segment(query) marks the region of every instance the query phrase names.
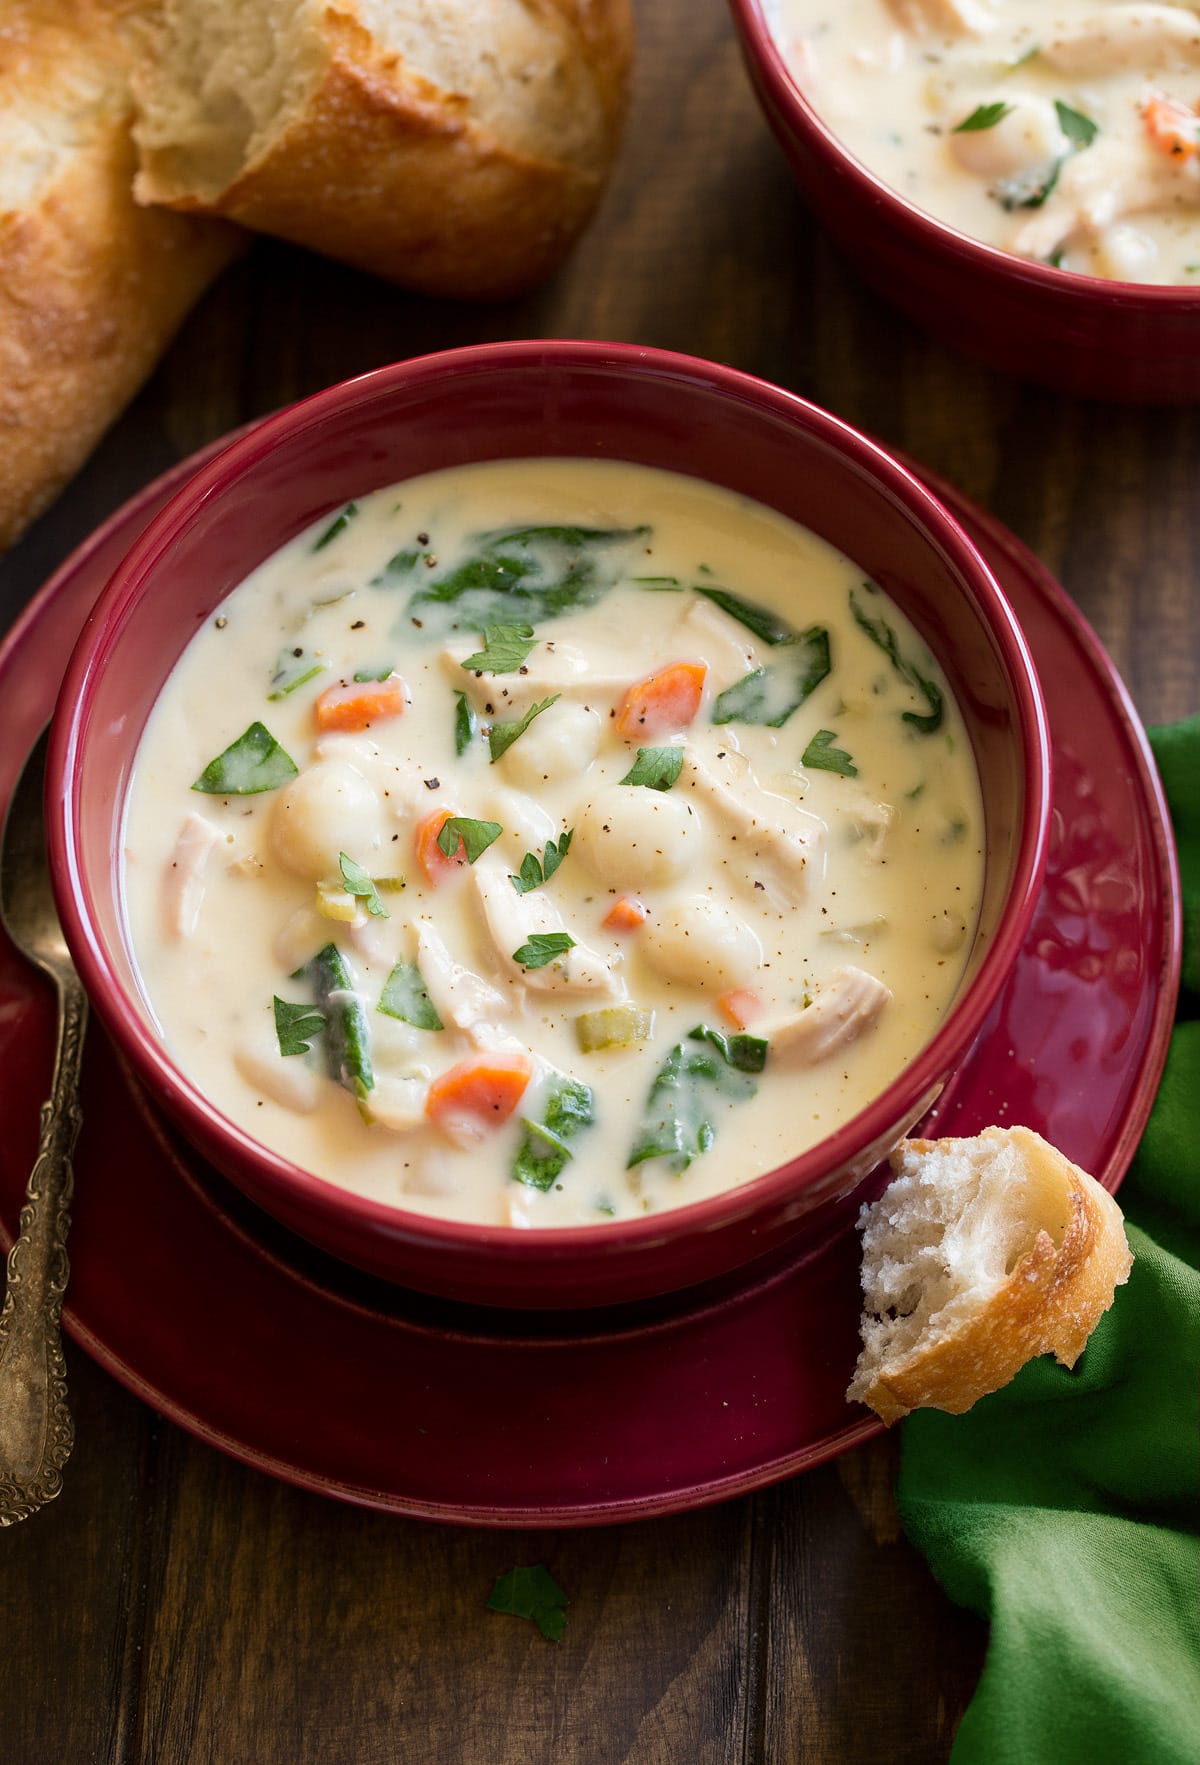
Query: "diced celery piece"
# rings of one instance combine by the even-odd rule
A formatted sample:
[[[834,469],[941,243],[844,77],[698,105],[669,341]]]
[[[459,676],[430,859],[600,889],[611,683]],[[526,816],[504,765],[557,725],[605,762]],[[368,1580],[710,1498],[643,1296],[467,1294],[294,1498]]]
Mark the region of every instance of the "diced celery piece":
[[[635,1006],[623,1005],[594,1010],[581,1014],[575,1021],[577,1039],[581,1051],[587,1053],[614,1046],[631,1046],[648,1040],[652,1037],[654,1016],[651,1010]]]

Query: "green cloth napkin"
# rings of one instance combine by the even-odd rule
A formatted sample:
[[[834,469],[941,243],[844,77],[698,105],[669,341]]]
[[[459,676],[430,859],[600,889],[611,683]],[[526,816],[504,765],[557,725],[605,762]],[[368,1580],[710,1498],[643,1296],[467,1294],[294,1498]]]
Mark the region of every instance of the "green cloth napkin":
[[[1183,987],[1166,1070],[1147,1130],[1120,1196],[1136,1263],[1073,1372],[1046,1357],[1026,1366],[1015,1381],[959,1418],[926,1411],[904,1422],[898,1499],[905,1527],[951,1597],[991,1621],[985,1669],[952,1748],[956,1765],[1200,1765],[1200,717],[1150,733],[1180,846],[1185,920]]]

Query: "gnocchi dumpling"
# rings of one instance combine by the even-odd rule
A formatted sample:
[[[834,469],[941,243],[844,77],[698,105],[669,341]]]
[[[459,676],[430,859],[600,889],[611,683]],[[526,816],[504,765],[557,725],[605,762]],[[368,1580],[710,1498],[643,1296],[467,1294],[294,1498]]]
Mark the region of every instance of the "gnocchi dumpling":
[[[609,887],[638,889],[678,881],[704,859],[708,849],[707,831],[698,807],[683,794],[621,785],[606,788],[585,804],[576,821],[575,850],[597,879]]]
[[[668,908],[660,918],[648,924],[642,946],[646,960],[666,979],[701,988],[723,990],[752,980],[763,964],[763,950],[757,935],[735,911],[707,895],[689,895]]]
[[[317,880],[337,873],[339,853],[347,852],[364,864],[384,846],[382,802],[377,791],[354,766],[336,759],[323,759],[304,769],[279,796],[273,805],[270,830],[272,852],[284,869],[297,876]]]
[[[506,752],[501,763],[505,775],[524,790],[537,791],[544,785],[584,774],[597,756],[604,731],[600,714],[591,707],[561,700],[545,711],[539,719],[536,743],[515,742]]]

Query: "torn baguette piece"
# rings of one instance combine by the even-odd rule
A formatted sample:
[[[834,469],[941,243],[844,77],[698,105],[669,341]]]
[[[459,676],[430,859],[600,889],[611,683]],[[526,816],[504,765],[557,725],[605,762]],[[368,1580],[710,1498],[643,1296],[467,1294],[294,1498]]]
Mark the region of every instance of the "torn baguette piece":
[[[131,26],[141,9],[139,0],[5,0],[0,16],[0,550],[12,543],[52,500],[149,375],[194,301],[242,247],[244,237],[225,225],[137,207],[131,191],[136,159],[131,137],[130,72],[137,54]]]
[[[893,1180],[882,1196],[862,1212],[864,1311],[861,1326],[863,1346],[846,1398],[865,1402],[889,1425],[920,1406],[962,1414],[979,1398],[1007,1384],[1027,1361],[1048,1352],[1071,1368],[1133,1265],[1118,1205],[1098,1183],[1030,1129],[991,1127],[973,1139],[904,1142],[892,1156]]]
[[[627,97],[633,27],[627,0],[377,0],[163,0],[139,83],[137,200],[191,213],[227,216],[428,294],[496,298],[529,288],[556,267],[596,206],[616,149]]]

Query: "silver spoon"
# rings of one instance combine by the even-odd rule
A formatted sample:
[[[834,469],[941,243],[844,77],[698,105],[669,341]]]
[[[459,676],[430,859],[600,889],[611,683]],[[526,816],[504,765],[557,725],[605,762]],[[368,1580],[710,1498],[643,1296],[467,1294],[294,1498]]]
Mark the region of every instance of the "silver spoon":
[[[38,1154],[26,1188],[17,1237],[8,1256],[6,1294],[0,1316],[0,1527],[25,1519],[61,1491],[63,1467],[72,1449],[74,1430],[68,1406],[59,1316],[68,1277],[66,1244],[73,1179],[71,1157],[81,1122],[79,1083],[88,1002],[66,947],[52,896],[44,841],[43,796],[47,735],[45,731],[27,759],[10,803],[0,850],[0,919],[16,948],[53,978],[58,992],[58,1036],[50,1100],[42,1105]]]

